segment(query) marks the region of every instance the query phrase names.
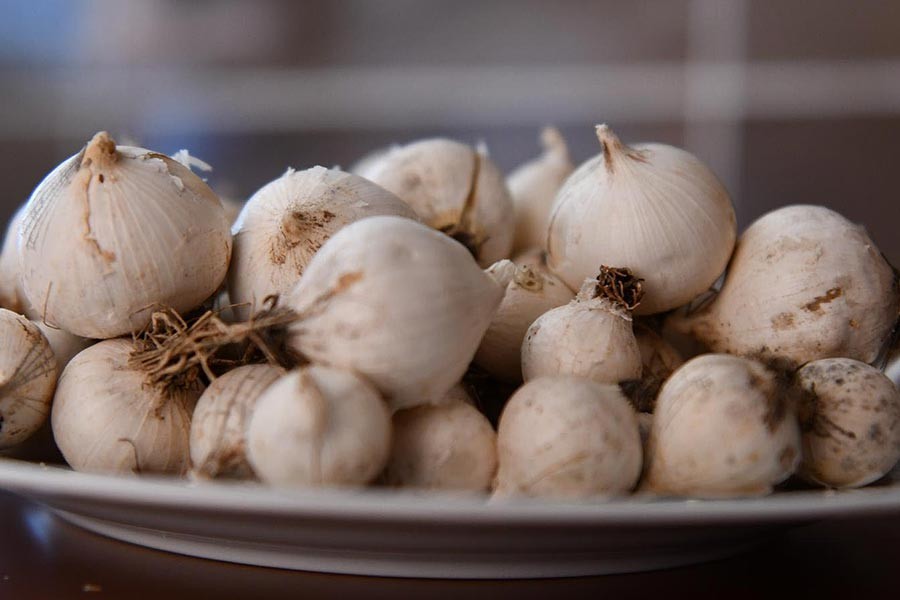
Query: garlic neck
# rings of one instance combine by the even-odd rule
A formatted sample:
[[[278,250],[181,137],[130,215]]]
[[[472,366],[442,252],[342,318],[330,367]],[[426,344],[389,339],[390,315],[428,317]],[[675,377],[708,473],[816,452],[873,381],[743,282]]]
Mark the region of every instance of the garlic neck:
[[[101,131],[96,134],[86,146],[83,155],[81,163],[81,167],[92,167],[101,169],[112,166],[118,161],[119,156],[115,142],[106,131]]]
[[[614,132],[605,124],[596,125],[596,134],[602,146],[602,150],[606,167],[610,173],[614,172],[617,166],[625,164],[630,160],[641,162],[647,162],[646,153],[632,148],[624,144]]]

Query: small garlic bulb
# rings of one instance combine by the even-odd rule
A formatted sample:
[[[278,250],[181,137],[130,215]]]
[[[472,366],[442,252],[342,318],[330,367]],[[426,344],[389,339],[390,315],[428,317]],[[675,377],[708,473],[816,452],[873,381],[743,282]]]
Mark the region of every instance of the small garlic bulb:
[[[438,401],[462,378],[502,298],[503,289],[475,263],[463,246],[413,220],[390,216],[375,216],[355,222],[338,231],[313,258],[297,286],[284,302],[301,317],[289,330],[289,349],[315,363],[344,368],[360,374],[376,386],[394,410]]]
[[[201,385],[164,387],[148,383],[145,373],[131,365],[129,359],[134,348],[130,339],[113,339],[100,342],[84,350],[71,360],[60,378],[54,398],[51,419],[54,437],[67,463],[77,471],[123,474],[134,473],[160,473],[185,474],[190,462],[189,437],[192,410],[202,390]]]
[[[266,296],[288,293],[301,277],[309,261],[327,239],[350,222],[374,215],[393,215],[417,219],[414,211],[396,196],[364,178],[337,170],[316,167],[302,171],[288,170],[283,176],[267,184],[251,197],[234,226],[234,251],[228,277],[230,301],[239,306],[239,313],[245,318],[260,308]]]
[[[519,389],[509,401],[501,416],[497,438],[499,467],[496,485],[496,496],[521,495],[554,498],[580,498],[626,494],[633,489],[641,473],[642,453],[638,424],[634,411],[616,386],[601,384],[579,377],[548,377],[532,380]]]
[[[310,366],[289,373],[272,384],[259,398],[247,431],[248,457],[255,472],[265,482],[278,485],[362,486],[373,480],[385,466],[390,451],[391,429],[390,413],[377,391],[362,379],[348,371],[320,366]]]
[[[623,389],[629,397],[638,411],[652,412],[660,388],[673,372],[677,370],[684,362],[678,351],[658,334],[645,324],[637,322],[633,324],[633,329],[640,353],[642,366],[640,379],[622,383]]]
[[[674,373],[664,385],[657,400],[652,422],[647,459],[649,463],[644,483],[645,490],[662,495],[698,497],[731,497],[765,495],[771,492],[774,485],[786,479],[792,474],[800,459],[800,436],[797,422],[786,395],[786,388],[774,373],[755,361],[723,354],[706,354],[689,361]]]
[[[747,356],[788,368],[821,358],[840,356],[871,363],[882,354],[897,320],[900,292],[894,271],[863,229],[835,212],[820,206],[796,205],[775,210],[758,219],[741,236],[722,288],[714,300],[671,324],[674,329],[691,334],[713,351]]]
[[[50,345],[37,327],[23,316],[5,309],[0,309],[0,449],[10,448],[24,441],[37,431],[45,421],[49,412],[57,377],[57,368]]]
[[[521,351],[524,338],[529,327],[538,317],[550,310],[568,303],[573,297],[573,293],[559,279],[547,272],[542,273],[529,267],[518,267],[507,286],[503,300],[484,336],[474,358],[474,363],[499,380],[515,383],[522,380]],[[509,261],[502,261],[490,267],[490,271]]]
[[[512,201],[501,172],[484,153],[459,142],[446,139],[427,139],[391,149],[367,163],[360,174],[395,194],[415,210],[424,223],[456,239],[467,247],[483,268],[510,256],[515,225]]]
[[[813,361],[803,366],[795,375],[795,384],[801,390],[799,414],[803,438],[803,458],[797,473],[806,480],[829,487],[844,488],[862,487],[879,479],[891,470],[900,458],[900,393],[891,380],[878,370],[864,363],[846,358],[830,358]]]
[[[63,162],[39,184],[27,204],[18,236],[23,286],[28,299],[45,321],[82,337],[109,338],[137,331],[147,324],[154,309],[163,304],[184,314],[199,305],[216,291],[226,274],[231,248],[229,225],[220,202],[203,181],[178,162],[166,156],[135,147],[117,146],[105,132],[100,132],[78,154]]]
[[[559,130],[553,127],[545,127],[541,133],[540,140],[543,147],[542,155],[520,166],[507,177],[507,184],[512,198],[516,223],[513,249],[513,253],[519,253],[530,248],[542,248],[546,247],[548,224],[552,206],[558,191],[574,169],[565,141]]]
[[[32,321],[38,328],[47,340],[53,353],[57,366],[57,372],[61,375],[64,369],[71,359],[83,350],[93,344],[94,340],[80,337],[58,328],[52,327],[41,321]]]
[[[190,449],[193,473],[202,477],[220,477],[240,479],[252,478],[254,474],[246,456],[246,430],[256,404],[262,393],[285,372],[280,368],[264,364],[253,364],[235,368],[214,380],[200,396],[192,417],[190,436]]]
[[[666,311],[684,304],[710,287],[725,269],[734,246],[736,231],[735,213],[728,193],[712,172],[689,152],[667,145],[651,143],[628,148],[605,124],[596,128],[604,152],[580,166],[560,189],[552,210],[548,232],[549,267],[574,289],[601,264],[625,265],[644,280],[645,298],[634,314],[652,314]]]

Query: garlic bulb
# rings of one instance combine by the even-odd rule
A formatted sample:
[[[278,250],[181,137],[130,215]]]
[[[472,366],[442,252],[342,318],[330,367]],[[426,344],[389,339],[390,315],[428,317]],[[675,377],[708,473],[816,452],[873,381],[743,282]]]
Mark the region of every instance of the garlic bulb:
[[[879,479],[891,470],[900,458],[900,393],[891,380],[878,370],[864,363],[846,358],[828,358],[807,363],[795,374],[795,384],[802,391],[799,411],[801,428],[803,432],[803,457],[798,473],[805,479],[828,487],[843,488],[861,487]]]
[[[235,368],[214,380],[200,396],[192,417],[190,436],[190,450],[193,472],[202,477],[224,477],[240,479],[252,478],[254,474],[246,456],[246,430],[255,406],[262,393],[284,373],[282,369],[264,364],[253,364]]]
[[[248,456],[255,472],[266,482],[279,485],[329,485],[340,486],[363,485],[375,478],[384,467],[390,450],[391,428],[390,413],[376,390],[359,377],[348,371],[320,366],[311,366],[289,373],[272,384],[259,398],[247,431]]]
[[[57,368],[50,345],[35,325],[22,316],[6,309],[0,309],[0,449],[9,448],[24,441],[38,430],[45,421],[49,412],[57,375]]]
[[[362,175],[395,194],[410,206],[426,224],[456,239],[467,247],[482,267],[487,267],[499,260],[510,257],[515,224],[512,201],[501,172],[483,152],[458,142],[446,139],[427,139],[391,149],[367,164]]]
[[[557,193],[564,182],[574,169],[564,138],[555,127],[545,127],[541,133],[540,140],[543,147],[543,155],[520,166],[507,177],[507,184],[512,198],[516,223],[513,248],[515,254],[531,248],[542,248],[546,246],[548,223],[553,203]]]
[[[699,497],[730,497],[764,495],[771,492],[773,486],[791,476],[800,458],[800,437],[797,422],[789,404],[785,388],[774,373],[755,361],[723,354],[706,354],[689,361],[674,373],[664,385],[657,399],[650,435],[647,472],[643,486],[649,491],[664,495]]]
[[[21,207],[13,216],[7,228],[0,253],[0,308],[5,308],[27,316],[32,319],[39,317],[28,302],[23,290],[21,280],[21,265],[17,245],[18,232],[24,213],[24,207]]]
[[[349,369],[365,377],[380,390],[394,410],[438,401],[462,378],[502,298],[503,290],[491,277],[481,271],[463,246],[413,220],[390,216],[377,216],[354,222],[330,238],[310,262],[300,282],[286,298],[285,304],[301,317],[290,329],[288,344],[292,350],[316,363]]]
[[[83,350],[93,344],[95,340],[79,337],[61,329],[52,327],[40,321],[32,321],[38,328],[47,340],[53,353],[57,366],[58,374],[61,374],[68,363],[71,359]]]
[[[642,457],[641,442],[635,413],[617,387],[575,377],[547,377],[529,381],[512,396],[501,416],[497,438],[499,467],[496,485],[497,496],[523,495],[556,498],[579,498],[625,494],[634,487],[641,473]]]
[[[374,215],[394,215],[416,219],[414,211],[397,197],[364,178],[337,170],[316,167],[303,171],[288,170],[283,176],[267,184],[251,197],[234,226],[234,251],[228,277],[230,301],[239,306],[239,314],[246,318],[260,307],[267,296],[289,292],[300,278],[309,261],[327,239],[350,222]]]
[[[778,209],[759,218],[741,236],[722,288],[714,300],[671,326],[693,335],[714,351],[746,356],[789,368],[820,358],[840,356],[871,363],[882,354],[897,319],[900,295],[895,273],[864,230],[835,212],[820,206],[797,205]]]
[[[191,171],[169,157],[139,148],[118,146],[105,132],[100,132],[78,154],[63,162],[38,185],[27,205],[18,237],[25,295],[45,321],[82,337],[109,338],[136,331],[147,324],[154,309],[163,304],[185,314],[214,293],[226,274],[231,248],[230,228],[221,205],[214,193]]]
[[[640,352],[642,365],[640,380],[622,382],[623,389],[629,397],[637,410],[651,413],[660,388],[673,372],[679,368],[684,362],[676,349],[648,326],[641,323],[634,323],[633,328],[635,338]]]
[[[540,377],[555,375],[572,375],[584,377],[603,383],[616,383],[640,378],[642,366],[640,351],[632,329],[631,311],[640,301],[640,283],[634,280],[626,270],[604,269],[602,279],[586,280],[574,301],[545,313],[534,321],[527,331],[522,347],[522,372],[526,381]],[[625,289],[627,298],[616,297],[617,290]]]
[[[604,152],[580,166],[560,189],[553,207],[548,228],[549,267],[573,289],[593,274],[599,264],[625,265],[644,280],[645,298],[634,314],[650,314],[667,311],[686,303],[712,285],[725,268],[733,249],[736,235],[735,213],[728,193],[711,171],[689,152],[667,145],[651,143],[628,148],[605,124],[596,128]]]
[[[188,468],[190,460],[189,439],[191,415],[203,387],[198,384],[187,386],[165,386],[149,384],[145,373],[130,364],[129,359],[134,349],[131,339],[114,339],[100,342],[84,350],[71,360],[60,378],[54,398],[51,419],[54,437],[67,463],[77,471],[113,473],[161,473],[184,474]]]

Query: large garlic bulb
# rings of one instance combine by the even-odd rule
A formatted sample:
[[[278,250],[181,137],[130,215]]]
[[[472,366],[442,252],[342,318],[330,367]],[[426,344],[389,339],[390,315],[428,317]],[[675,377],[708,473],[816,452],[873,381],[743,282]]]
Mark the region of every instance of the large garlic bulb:
[[[714,351],[747,356],[786,367],[794,367],[815,359],[830,357],[846,357],[870,363],[876,360],[883,351],[897,320],[900,294],[895,273],[862,227],[852,223],[836,212],[820,206],[797,205],[778,209],[759,218],[741,236],[721,290],[714,300],[692,314],[679,319],[672,327],[690,333]]]
[[[70,360],[80,352],[94,343],[94,341],[86,338],[79,337],[61,329],[52,327],[41,321],[32,321],[38,328],[47,340],[53,353],[57,366],[58,373],[61,374]]]
[[[555,127],[547,127],[542,130],[540,139],[543,147],[542,155],[521,165],[508,176],[507,183],[512,198],[516,223],[513,248],[513,253],[518,253],[533,248],[546,248],[548,224],[552,206],[557,193],[564,182],[574,169],[564,138]]]
[[[356,221],[337,232],[313,258],[297,286],[286,299],[286,304],[300,315],[298,322],[290,327],[290,349],[317,363],[348,369],[364,376],[382,392],[394,410],[439,401],[463,376],[503,296],[503,289],[477,265],[463,246],[417,222],[400,217],[380,216]]]
[[[51,420],[55,440],[68,464],[77,471],[124,474],[131,473],[161,473],[184,474],[190,465],[189,437],[192,411],[203,387],[198,384],[187,386],[162,386],[149,383],[146,374],[129,363],[134,347],[130,339],[114,339],[100,342],[84,350],[71,360],[60,378],[54,399]]]
[[[644,483],[646,489],[657,494],[696,497],[730,497],[763,495],[792,474],[800,459],[800,436],[797,421],[783,385],[776,374],[755,361],[723,354],[706,354],[689,361],[674,373],[664,385],[657,400],[651,427],[647,459],[649,463]]]
[[[261,306],[265,298],[274,294],[285,294],[297,283],[309,261],[327,239],[348,223],[373,215],[394,215],[416,219],[415,212],[396,196],[368,180],[339,170],[316,167],[302,171],[288,170],[283,176],[267,184],[251,197],[234,226],[234,251],[228,277],[230,301],[238,306],[245,317]]]
[[[7,228],[0,253],[0,307],[22,314],[29,312],[28,316],[33,319],[36,315],[30,309],[21,284],[21,265],[17,246],[18,232],[24,213],[24,207],[17,211],[11,220]]]
[[[98,133],[79,154],[63,162],[38,185],[27,204],[19,234],[19,246],[24,290],[30,302],[47,322],[82,337],[109,338],[137,331],[147,324],[154,309],[163,304],[184,314],[199,305],[216,291],[226,274],[231,248],[229,225],[220,202],[206,184],[183,165],[166,156],[135,147],[117,146],[105,132]]]
[[[515,226],[512,201],[501,172],[483,152],[458,142],[446,139],[427,139],[404,146],[392,148],[365,165],[365,170],[359,173],[395,194],[412,207],[426,224],[458,240],[470,250],[482,267],[487,267],[499,260],[510,257]]]
[[[50,411],[50,407],[57,378],[57,368],[50,345],[37,327],[23,316],[5,309],[0,309],[0,449],[9,448],[23,442],[41,427]]]
[[[649,314],[663,312],[684,304],[711,286],[724,270],[731,254],[736,236],[735,213],[727,191],[711,171],[689,152],[667,145],[652,143],[629,147],[623,144],[605,124],[596,128],[604,151],[579,167],[560,189],[553,207],[548,230],[549,266],[573,289],[593,275],[600,264],[624,265],[644,280],[645,298],[634,314]]]

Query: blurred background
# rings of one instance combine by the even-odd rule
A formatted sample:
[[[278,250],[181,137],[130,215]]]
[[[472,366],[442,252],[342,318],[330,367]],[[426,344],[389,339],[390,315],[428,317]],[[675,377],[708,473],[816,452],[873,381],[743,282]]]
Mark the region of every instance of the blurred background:
[[[0,0],[0,224],[6,220],[47,172],[102,128],[122,140],[168,154],[185,147],[215,167],[208,180],[221,195],[242,199],[289,167],[349,166],[365,153],[388,144],[436,134],[487,144],[494,159],[507,170],[538,153],[537,134],[543,124],[555,124],[563,131],[578,163],[599,151],[592,125],[607,121],[627,141],[661,141],[685,147],[708,162],[731,190],[742,227],[764,211],[789,203],[824,203],[865,224],[893,263],[900,264],[900,191],[891,177],[900,173],[900,2],[873,0],[652,0],[640,2],[561,0],[550,1],[282,0]]]

